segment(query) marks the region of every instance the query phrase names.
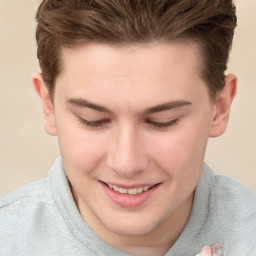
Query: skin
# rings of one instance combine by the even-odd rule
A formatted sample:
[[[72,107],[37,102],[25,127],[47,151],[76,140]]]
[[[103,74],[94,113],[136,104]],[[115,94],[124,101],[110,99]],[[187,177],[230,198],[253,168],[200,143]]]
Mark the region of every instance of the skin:
[[[218,243],[216,244],[215,244],[210,247],[211,246],[206,246],[202,248],[201,252],[195,256],[215,256],[222,255],[222,244]]]
[[[81,215],[89,225],[104,241],[117,248],[133,255],[164,255],[179,237],[187,222],[192,208],[194,192],[201,173],[208,138],[221,135],[225,130],[228,120],[230,107],[236,91],[236,77],[232,74],[227,76],[224,89],[218,94],[215,103],[209,99],[207,85],[201,77],[198,46],[194,45],[172,44],[162,44],[158,43],[143,45],[113,46],[95,43],[62,50],[62,59],[63,69],[56,81],[53,104],[40,74],[33,74],[34,88],[42,100],[45,117],[45,129],[49,134],[57,136],[65,169],[72,186],[72,192]],[[159,185],[146,202],[132,208],[120,206],[108,197],[101,182],[116,184],[123,186],[138,186],[142,184]],[[93,122],[93,126],[88,126],[88,121]]]
[[[200,253],[195,256],[212,256],[211,251],[211,247],[207,246],[206,246],[204,247],[203,247]]]

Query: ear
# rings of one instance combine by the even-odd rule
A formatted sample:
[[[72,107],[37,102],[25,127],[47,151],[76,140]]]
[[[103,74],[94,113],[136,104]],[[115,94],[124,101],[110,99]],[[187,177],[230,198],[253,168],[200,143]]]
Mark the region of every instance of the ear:
[[[226,76],[225,81],[225,85],[224,87],[218,94],[214,104],[215,110],[212,122],[212,124],[210,132],[210,137],[216,137],[222,135],[225,131],[228,123],[231,105],[236,93],[237,85],[237,79],[235,75],[231,74],[230,74]]]
[[[43,80],[42,75],[39,73],[34,73],[32,76],[32,80],[34,88],[36,92],[39,96],[42,102],[44,114],[45,124],[45,129],[48,134],[55,136],[57,135],[57,132],[55,118],[54,110],[51,98]]]

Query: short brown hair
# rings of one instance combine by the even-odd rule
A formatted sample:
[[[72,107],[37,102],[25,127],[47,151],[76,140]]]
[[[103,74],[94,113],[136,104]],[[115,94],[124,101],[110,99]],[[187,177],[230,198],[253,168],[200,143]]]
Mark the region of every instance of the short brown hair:
[[[61,61],[60,59],[62,47],[71,47],[75,45],[93,42],[100,42],[110,44],[126,44],[149,43],[154,41],[165,42],[181,41],[182,42],[197,42],[200,46],[202,62],[202,77],[207,82],[211,98],[214,98],[217,92],[223,88],[225,76],[224,72],[226,69],[236,23],[235,7],[232,0],[44,0],[41,4],[37,12],[36,19],[38,24],[36,34],[38,49],[37,54],[42,72],[42,76],[51,95],[54,93],[54,85],[56,78],[61,73]]]

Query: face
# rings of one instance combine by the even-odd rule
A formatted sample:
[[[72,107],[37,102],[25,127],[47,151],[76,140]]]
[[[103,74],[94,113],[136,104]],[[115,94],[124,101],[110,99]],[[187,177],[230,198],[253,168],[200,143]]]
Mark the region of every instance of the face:
[[[207,86],[200,76],[200,65],[198,49],[195,45],[171,44],[159,44],[117,47],[100,44],[92,44],[70,49],[62,49],[63,70],[55,82],[54,110],[51,121],[57,127],[49,133],[57,135],[65,169],[72,186],[72,191],[80,212],[89,225],[95,230],[106,229],[112,233],[131,236],[143,235],[156,230],[160,226],[170,221],[175,215],[184,216],[190,212],[193,197],[193,193],[200,176],[208,138],[211,134],[216,113],[216,105],[209,100]]]

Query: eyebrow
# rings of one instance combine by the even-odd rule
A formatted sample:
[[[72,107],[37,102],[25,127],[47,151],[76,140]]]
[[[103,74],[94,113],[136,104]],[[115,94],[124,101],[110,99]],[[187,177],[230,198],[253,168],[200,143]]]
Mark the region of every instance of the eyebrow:
[[[145,111],[142,112],[145,114],[150,114],[158,112],[170,110],[183,107],[186,106],[190,105],[193,103],[183,100],[176,100],[178,101],[173,101],[165,103],[155,106],[147,108]],[[101,112],[108,113],[113,113],[105,107],[101,105],[96,104],[84,99],[78,98],[72,98],[67,100],[68,103],[79,107],[88,108]]]
[[[113,113],[105,107],[91,102],[87,100],[79,98],[78,99],[72,98],[70,99],[69,99],[66,101],[70,104],[85,108],[89,108],[100,112],[109,113]]]
[[[145,114],[149,114],[163,111],[170,110],[183,107],[186,106],[190,105],[193,103],[183,100],[176,100],[178,101],[173,101],[162,104],[148,108],[145,110]]]

